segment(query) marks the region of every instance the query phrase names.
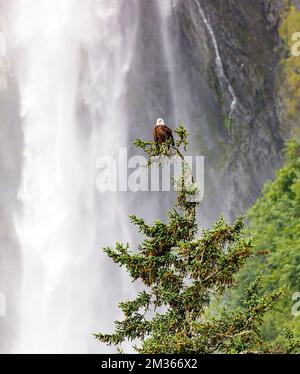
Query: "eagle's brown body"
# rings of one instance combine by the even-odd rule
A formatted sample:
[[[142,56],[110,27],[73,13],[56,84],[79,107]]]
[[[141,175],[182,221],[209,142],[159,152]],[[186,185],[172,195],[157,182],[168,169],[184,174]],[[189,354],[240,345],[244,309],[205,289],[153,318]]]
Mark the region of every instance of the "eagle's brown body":
[[[173,136],[172,131],[168,126],[164,125],[162,119],[161,122],[159,122],[154,126],[153,133],[154,140],[157,145],[160,144],[168,143],[170,146],[170,144],[174,146],[175,145]]]

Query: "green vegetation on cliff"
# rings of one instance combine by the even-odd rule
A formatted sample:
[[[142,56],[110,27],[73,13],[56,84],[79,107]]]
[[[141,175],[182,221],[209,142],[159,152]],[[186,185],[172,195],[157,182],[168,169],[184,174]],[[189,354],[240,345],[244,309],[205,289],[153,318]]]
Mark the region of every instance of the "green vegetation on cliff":
[[[269,255],[252,257],[237,278],[237,291],[231,296],[234,306],[238,304],[242,297],[244,285],[255,279],[259,274],[263,273],[262,292],[269,292],[285,285],[285,295],[274,310],[265,316],[264,333],[267,338],[272,340],[277,338],[285,326],[292,328],[299,337],[300,335],[300,317],[291,312],[296,302],[292,297],[296,292],[300,292],[300,146],[295,140],[287,143],[285,154],[287,163],[277,172],[277,178],[272,182],[268,182],[264,187],[262,196],[250,210],[248,215],[250,223],[251,234],[256,234],[256,250],[264,249],[269,251]]]

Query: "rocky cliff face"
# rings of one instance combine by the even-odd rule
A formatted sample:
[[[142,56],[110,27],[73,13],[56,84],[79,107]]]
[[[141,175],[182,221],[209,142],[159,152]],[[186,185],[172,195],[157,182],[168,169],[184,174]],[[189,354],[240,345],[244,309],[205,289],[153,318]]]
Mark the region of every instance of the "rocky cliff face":
[[[182,121],[193,134],[192,142],[193,152],[206,156],[206,191],[202,209],[205,225],[215,219],[221,211],[232,218],[237,214],[245,211],[257,198],[265,181],[273,177],[275,170],[281,165],[284,140],[293,134],[286,130],[283,101],[284,93],[278,93],[281,85],[281,66],[284,50],[279,30],[282,22],[284,5],[284,0],[257,0],[253,1],[229,0],[174,0],[169,10],[169,17],[164,14],[166,1],[139,0],[136,6],[127,1],[123,14],[134,14],[132,25],[136,30],[135,46],[131,66],[128,72],[126,102],[130,132],[128,145],[138,136],[148,138],[156,116],[162,116],[172,128]]]
[[[281,75],[283,48],[279,33],[280,26],[284,17],[284,2],[280,0],[269,1],[265,0],[248,1],[196,0],[187,2],[183,1],[177,3],[177,14],[180,20],[181,44],[180,42],[181,54],[188,56],[188,69],[198,71],[204,68],[199,66],[200,61],[206,64],[205,72],[212,92],[212,97],[218,107],[219,115],[210,116],[209,127],[215,129],[212,152],[205,151],[213,180],[216,187],[214,192],[221,196],[219,207],[231,217],[243,211],[252,204],[260,193],[263,183],[268,179],[272,178],[277,167],[281,164],[284,139],[294,134],[286,129],[283,100],[284,93],[278,93],[283,84]],[[225,78],[220,76],[216,54],[218,52]],[[231,114],[232,90],[236,98],[235,107]],[[206,29],[205,33],[206,37],[203,41],[203,25]],[[295,127],[295,121],[288,124]],[[210,205],[210,198],[205,204]],[[200,54],[206,58],[199,58]],[[206,19],[201,14],[201,9]],[[295,5],[299,5],[296,0]]]
[[[227,159],[222,172],[223,185],[227,195],[225,202],[229,211],[233,213],[241,211],[252,203],[259,193],[263,182],[267,179],[272,178],[274,170],[278,167],[281,161],[282,138],[280,132],[280,124],[277,113],[276,91],[275,87],[280,58],[279,40],[278,33],[280,4],[258,0],[254,2],[234,1],[204,1],[203,6],[208,14],[214,27],[226,76],[231,83],[237,97],[237,107],[232,119],[229,143],[227,147]]]

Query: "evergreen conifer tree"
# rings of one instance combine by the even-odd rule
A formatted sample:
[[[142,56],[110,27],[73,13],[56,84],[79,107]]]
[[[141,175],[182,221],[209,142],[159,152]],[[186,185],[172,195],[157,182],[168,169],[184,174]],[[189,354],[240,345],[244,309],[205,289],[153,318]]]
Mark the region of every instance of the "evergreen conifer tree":
[[[181,181],[182,188],[177,191],[177,200],[173,209],[169,211],[167,223],[158,220],[149,225],[145,220],[134,215],[130,217],[131,221],[145,237],[136,250],[131,252],[128,244],[117,243],[115,248],[103,248],[108,256],[120,266],[125,267],[133,281],[141,280],[145,287],[134,300],[124,301],[119,304],[125,318],[115,322],[115,331],[111,334],[98,333],[93,335],[100,341],[110,345],[120,346],[125,341],[132,341],[138,353],[198,354],[203,353],[239,353],[281,351],[293,351],[297,344],[291,331],[287,331],[285,339],[280,347],[270,349],[262,340],[261,329],[264,314],[271,309],[284,292],[281,288],[265,295],[259,295],[260,279],[256,279],[250,286],[246,287],[242,306],[232,311],[224,306],[216,312],[209,313],[211,302],[235,285],[235,276],[250,256],[254,255],[253,239],[245,235],[243,218],[239,217],[233,224],[229,224],[222,216],[210,230],[206,229],[199,233],[196,217],[197,199],[193,199],[198,193],[197,188],[193,188],[193,179],[186,176],[191,172],[184,160],[183,153],[188,143],[188,133],[182,125],[174,131],[177,137],[175,146],[170,148],[169,143],[157,146],[152,142],[146,142],[138,139],[134,144],[143,149],[148,157],[149,165],[160,156],[169,156],[172,152],[181,158],[182,166]]]

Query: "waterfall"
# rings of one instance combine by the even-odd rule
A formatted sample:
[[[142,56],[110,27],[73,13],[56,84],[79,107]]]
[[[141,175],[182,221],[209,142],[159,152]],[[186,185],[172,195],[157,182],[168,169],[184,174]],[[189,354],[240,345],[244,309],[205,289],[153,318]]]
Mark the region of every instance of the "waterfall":
[[[218,43],[217,42],[213,29],[209,20],[206,16],[200,4],[201,3],[197,1],[196,3],[198,7],[201,16],[209,34],[211,38],[213,45],[215,53],[215,61],[217,73],[219,79],[221,83],[224,82],[227,88],[232,100],[231,101],[229,114],[229,118],[233,118],[232,117],[236,108],[237,102],[237,98],[236,96],[233,88],[225,74],[223,65],[221,57],[219,51]]]
[[[117,241],[135,244],[139,237],[129,223],[128,214],[132,213],[143,216],[147,221],[166,217],[166,211],[170,206],[170,194],[100,193],[96,187],[98,158],[104,156],[117,157],[120,147],[126,147],[133,154],[132,139],[152,136],[152,126],[157,117],[164,117],[173,129],[182,120],[192,132],[194,139],[201,139],[207,148],[213,149],[216,136],[210,121],[220,121],[214,99],[208,84],[205,64],[199,61],[191,67],[185,60],[186,43],[181,43],[180,12],[183,1],[115,0],[11,0],[9,10],[9,37],[14,63],[13,71],[20,99],[20,113],[23,136],[22,161],[18,194],[18,205],[13,214],[15,229],[20,251],[21,274],[17,274],[21,289],[16,293],[18,316],[14,325],[16,333],[10,351],[20,353],[69,353],[104,352],[106,348],[95,340],[91,333],[112,330],[114,320],[120,317],[117,307],[118,302],[131,296],[135,292],[125,272],[119,270],[100,250],[101,246],[113,245]],[[211,219],[207,213],[203,219]],[[218,48],[215,53],[219,62]]]
[[[105,277],[107,262],[100,254],[101,244],[109,244],[118,239],[128,240],[128,219],[122,212],[122,200],[112,193],[108,199],[99,197],[95,188],[96,172],[96,159],[102,155],[114,155],[122,141],[126,140],[126,114],[121,102],[124,88],[124,81],[130,60],[130,49],[123,37],[119,19],[123,2],[119,0],[106,1],[56,0],[20,0],[15,2],[12,11],[13,30],[17,52],[17,76],[20,93],[24,141],[22,179],[18,195],[20,206],[15,218],[16,229],[21,248],[22,268],[19,333],[14,351],[36,353],[45,352],[99,352],[100,347],[91,334],[106,327],[112,316],[106,317],[110,290]],[[122,229],[120,234],[115,232],[118,222]]]

